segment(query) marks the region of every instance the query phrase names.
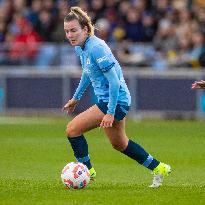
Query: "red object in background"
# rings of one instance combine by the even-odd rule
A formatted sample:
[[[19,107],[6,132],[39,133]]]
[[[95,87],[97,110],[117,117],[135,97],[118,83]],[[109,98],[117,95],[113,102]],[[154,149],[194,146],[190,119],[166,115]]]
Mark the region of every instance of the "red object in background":
[[[10,56],[13,59],[19,59],[26,58],[33,59],[36,55],[37,54],[39,45],[42,40],[38,33],[34,31],[32,27],[28,21],[26,19],[22,18],[21,19],[17,19],[16,23],[19,29],[19,33],[15,36],[14,37],[12,43],[11,41]]]

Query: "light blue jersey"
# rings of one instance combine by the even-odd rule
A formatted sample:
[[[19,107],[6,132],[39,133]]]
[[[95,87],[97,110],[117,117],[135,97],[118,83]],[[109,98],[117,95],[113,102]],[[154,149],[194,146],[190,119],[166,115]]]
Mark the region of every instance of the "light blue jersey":
[[[83,71],[80,82],[73,97],[74,99],[79,100],[90,83],[92,83],[93,89],[94,87],[94,92],[98,99],[98,101],[108,102],[108,109],[107,113],[114,115],[116,106],[117,104],[130,106],[131,102],[131,97],[123,76],[121,68],[118,62],[113,55],[110,49],[104,41],[100,39],[95,36],[87,37],[83,50],[80,46],[75,46],[75,50],[80,59]]]

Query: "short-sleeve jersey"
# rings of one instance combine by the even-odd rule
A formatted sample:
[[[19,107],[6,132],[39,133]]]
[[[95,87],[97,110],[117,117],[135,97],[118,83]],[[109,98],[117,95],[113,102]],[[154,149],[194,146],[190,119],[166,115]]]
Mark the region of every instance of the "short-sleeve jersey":
[[[119,79],[120,84],[119,93],[117,101],[117,104],[126,105],[130,106],[131,102],[131,98],[130,93],[124,79],[121,68],[118,62],[112,53],[110,49],[106,43],[102,40],[95,36],[91,36],[86,39],[83,50],[80,46],[75,46],[75,50],[77,54],[80,58],[81,66],[82,64],[83,73],[87,75],[91,82],[94,89],[94,92],[98,99],[98,101],[102,100],[104,102],[109,102],[109,83],[107,79],[104,75],[103,73],[107,71],[112,68],[113,69],[114,68],[117,75]]]

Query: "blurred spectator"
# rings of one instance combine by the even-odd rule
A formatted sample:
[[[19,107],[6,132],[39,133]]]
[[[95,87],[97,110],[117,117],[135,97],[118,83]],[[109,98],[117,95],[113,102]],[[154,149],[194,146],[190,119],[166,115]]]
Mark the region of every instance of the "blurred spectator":
[[[117,17],[117,13],[115,9],[116,8],[110,8],[106,10],[105,15],[105,19],[108,21],[109,25],[109,31],[110,39],[109,37],[110,41],[114,40],[111,38],[113,37],[112,34],[113,30],[118,26],[119,26],[118,18]]]
[[[52,0],[43,0],[45,1],[42,0],[42,5],[43,9],[48,11],[53,19],[55,19],[58,13],[58,10],[55,4],[56,1]]]
[[[134,8],[130,7],[126,16],[126,22],[124,26],[126,33],[125,39],[133,42],[137,42],[142,41],[143,37],[143,26],[142,24],[140,12]]]
[[[168,54],[168,62],[170,67],[190,67],[189,62],[189,60],[187,60],[187,56],[188,56],[191,50],[191,40],[189,38],[181,36],[181,37],[178,41],[177,49],[174,51],[170,51]]]
[[[5,22],[0,20],[0,42],[3,42],[5,39],[6,27],[6,23]]]
[[[178,37],[182,36],[186,36],[185,35],[189,37],[191,35],[197,30],[198,30],[198,26],[195,19],[193,18],[191,13],[186,9],[181,9],[183,10],[178,11],[178,21],[179,22],[175,23],[176,27],[176,34]]]
[[[13,1],[13,7],[16,13],[20,13],[25,16],[27,12],[28,9],[26,5],[26,0],[17,0]]]
[[[48,42],[52,41],[51,40],[51,36],[54,26],[55,21],[54,21],[53,17],[49,11],[45,9],[44,9],[40,11],[39,16],[39,23],[38,28],[37,30],[43,40],[43,41]]]
[[[192,48],[189,56],[188,57],[190,61],[191,66],[194,67],[198,67],[200,66],[199,59],[201,56],[205,51],[204,37],[203,33],[202,33],[199,31],[195,33],[192,36],[192,43],[193,47]]]
[[[146,2],[147,2],[149,1],[141,0],[133,0],[132,3],[132,7],[133,5],[136,9],[137,10],[141,13],[144,11],[146,11]]]
[[[131,2],[126,0],[124,0],[119,3],[118,11],[120,15],[119,16],[120,21],[121,19],[121,22],[125,22],[126,18],[128,12],[130,7],[131,7]]]
[[[195,5],[199,8],[205,7],[205,1],[203,0],[193,0],[193,5]]]
[[[89,5],[87,1],[79,1],[78,6],[81,8],[83,8],[81,9],[88,12],[89,10]],[[68,6],[69,5],[66,5],[66,11]],[[66,4],[68,2],[65,0]]]
[[[58,65],[59,62],[66,66],[65,59],[60,55],[67,55],[67,52],[72,52],[71,48],[65,49],[66,44],[62,45],[66,40],[63,27],[63,20],[70,6],[79,6],[91,15],[93,22],[96,27],[95,34],[113,45],[118,54],[120,60],[122,64],[142,67],[147,66],[161,70],[173,67],[186,67],[191,69],[196,67],[205,66],[204,42],[205,30],[205,0],[153,0],[83,0],[45,0],[0,0],[0,41],[1,45],[0,54],[0,64],[31,64],[35,61],[36,65]],[[44,44],[38,46],[43,40]],[[19,24],[19,18],[23,20]]]
[[[177,46],[177,45],[176,26],[167,18],[164,18],[160,20],[158,29],[156,34],[153,40],[153,44],[157,51],[159,51],[165,53],[165,55],[171,50],[176,50]]]
[[[148,12],[144,12],[142,16],[143,33],[143,37],[142,41],[145,42],[152,42],[153,39],[155,35],[157,28],[157,26],[154,18],[152,14]]]
[[[200,56],[199,58],[199,62],[200,66],[203,66],[201,67],[205,68],[205,51],[203,51]]]
[[[158,21],[164,17],[165,15],[166,17],[167,11],[168,13],[171,9],[171,7],[169,5],[169,1],[167,0],[155,0],[157,1],[153,1],[153,5],[152,10],[157,20]]]
[[[40,23],[39,16],[39,14],[42,9],[42,1],[40,0],[33,0],[31,3],[31,7],[29,9],[27,15],[26,13],[26,17],[32,24],[34,29],[37,31],[40,29],[38,28]]]
[[[115,47],[114,51],[116,56],[121,63],[121,64],[125,66],[138,67],[148,67],[152,66],[152,62],[154,59],[153,57],[155,52],[152,46],[144,44],[133,44],[132,42],[126,41],[121,42],[123,43],[117,44],[119,45]]]
[[[3,2],[0,6],[0,21],[3,21],[7,24],[11,21],[13,12],[12,5],[12,0],[6,0],[8,1],[3,1]]]
[[[203,61],[203,56],[205,52],[204,35],[199,31],[197,32],[195,32],[194,35],[191,36],[191,39],[185,37],[185,36],[179,39],[179,43],[178,48],[176,51],[176,53],[173,52],[172,54],[172,58],[169,59],[170,66],[175,67],[191,67],[195,68],[197,67],[204,66]]]
[[[41,39],[37,32],[34,31],[30,23],[24,18],[20,16],[17,16],[19,17],[15,19],[15,23],[18,29],[18,33],[11,39],[10,46],[10,54],[9,52],[10,62],[7,63],[9,64],[13,64],[17,65],[22,64],[26,64],[33,65],[33,63],[35,59]]]
[[[95,25],[96,27],[96,35],[102,39],[106,41],[112,42],[110,41],[113,41],[109,38],[111,37],[110,34],[110,25],[107,19],[103,18],[97,20]]]
[[[91,13],[90,11],[92,19],[93,23],[94,23],[98,20],[96,19],[102,18],[104,17],[104,13],[105,9],[104,1],[102,0],[91,0]]]
[[[173,0],[172,2],[171,0],[171,5],[173,9],[179,10],[183,10],[188,8],[188,3],[190,3],[186,0],[179,0],[181,1],[177,0]]]
[[[63,8],[65,9],[61,9],[58,15],[57,20],[58,23],[56,23],[52,26],[54,27],[51,33],[50,32],[50,37],[52,42],[62,43],[66,41],[67,43],[66,37],[65,39],[64,24],[64,18],[67,12],[67,8]]]
[[[196,15],[198,22],[199,27],[202,33],[205,35],[205,7],[201,7],[203,8],[200,8],[196,14]]]

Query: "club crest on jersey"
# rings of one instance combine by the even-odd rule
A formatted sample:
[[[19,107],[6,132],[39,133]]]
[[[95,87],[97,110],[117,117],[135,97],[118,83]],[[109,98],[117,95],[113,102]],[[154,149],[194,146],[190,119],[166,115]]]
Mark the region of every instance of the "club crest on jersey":
[[[86,74],[90,74],[92,72],[87,68],[86,67],[83,69]]]
[[[86,60],[86,64],[90,64],[90,59],[88,57]]]

